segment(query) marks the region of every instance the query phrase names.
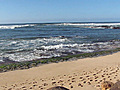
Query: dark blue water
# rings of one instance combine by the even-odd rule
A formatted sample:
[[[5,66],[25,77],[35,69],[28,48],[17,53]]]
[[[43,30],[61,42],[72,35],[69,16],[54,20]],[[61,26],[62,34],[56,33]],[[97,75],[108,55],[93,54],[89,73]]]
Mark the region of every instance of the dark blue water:
[[[71,54],[76,54],[88,52],[92,52],[102,50],[113,49],[117,47],[120,47],[120,30],[119,28],[115,29],[112,28],[115,27],[120,27],[120,23],[58,23],[56,24],[20,24],[4,25],[0,25],[0,61],[3,62],[4,62],[3,58],[8,58],[9,60],[16,61],[26,61],[44,58],[49,58],[54,57],[63,56]]]

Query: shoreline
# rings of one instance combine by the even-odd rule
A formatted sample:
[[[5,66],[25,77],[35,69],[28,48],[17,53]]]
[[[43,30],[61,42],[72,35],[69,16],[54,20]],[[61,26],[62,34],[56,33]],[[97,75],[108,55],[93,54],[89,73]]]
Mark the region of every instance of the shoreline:
[[[0,65],[0,73],[5,72],[17,70],[29,69],[33,67],[37,67],[45,64],[56,63],[70,61],[79,60],[77,59],[91,58],[103,56],[110,55],[116,53],[120,51],[120,48],[115,48],[117,49],[107,50],[101,51],[89,53],[85,53],[72,55],[69,55],[61,57],[56,57],[45,59],[36,60],[21,62],[16,62],[8,60],[5,60],[9,62],[10,63],[6,63],[2,62]]]
[[[44,65],[28,69],[12,71],[8,72],[0,73],[0,89],[3,90],[7,90],[11,88],[11,89],[16,90],[16,89],[20,90],[27,89],[36,90],[40,89],[41,90],[45,90],[51,87],[56,86],[63,86],[71,90],[98,90],[100,89],[100,85],[104,80],[111,81],[115,83],[118,80],[116,79],[120,79],[120,75],[119,71],[120,67],[120,52],[119,52],[117,53],[116,53],[109,55],[97,57],[80,59],[73,61],[63,62],[47,64],[48,65],[44,64]]]

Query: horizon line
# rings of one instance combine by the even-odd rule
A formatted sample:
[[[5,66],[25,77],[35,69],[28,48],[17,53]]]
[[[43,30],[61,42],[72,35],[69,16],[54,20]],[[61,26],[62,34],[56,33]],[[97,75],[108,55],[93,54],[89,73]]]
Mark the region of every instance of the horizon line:
[[[120,21],[92,21],[94,22],[90,21],[55,21],[51,22],[53,21],[49,21],[47,22],[18,22],[4,23],[0,23],[1,24],[48,24],[52,23],[50,24],[55,23],[120,23]]]

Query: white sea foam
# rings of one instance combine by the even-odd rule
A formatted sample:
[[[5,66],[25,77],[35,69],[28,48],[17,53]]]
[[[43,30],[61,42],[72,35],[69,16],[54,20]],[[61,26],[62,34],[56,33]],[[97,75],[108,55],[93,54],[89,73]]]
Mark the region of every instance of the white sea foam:
[[[10,60],[21,62],[22,61],[29,61],[38,59],[45,58],[58,57],[62,55],[67,55],[68,53],[73,54],[77,54],[79,52],[84,52],[84,53],[88,52],[92,52],[98,49],[99,51],[99,49],[102,50],[108,49],[110,48],[120,47],[120,44],[119,47],[118,45],[120,42],[115,43],[115,42],[111,43],[113,42],[100,42],[96,43],[86,43],[78,44],[76,43],[72,44],[68,43],[70,44],[65,44],[61,43],[63,44],[51,45],[47,45],[39,46],[40,49],[37,49],[37,46],[33,46],[35,47],[31,49],[33,50],[28,51],[18,52],[21,50],[21,51],[25,49],[27,46],[25,44],[25,48],[22,45],[22,49],[20,49],[20,48],[15,51],[15,53],[9,53],[1,54],[2,57],[9,57]],[[114,43],[114,44],[113,47],[110,45],[113,44]],[[0,61],[3,61],[1,58]],[[15,43],[17,42],[13,42],[13,44]],[[30,50],[30,47],[29,48]]]
[[[109,26],[116,25],[120,25],[120,23],[62,23],[60,24],[56,24],[54,25],[58,25],[71,26]]]
[[[57,45],[53,45],[45,46],[40,46],[43,48],[48,50],[49,49],[55,49],[67,47],[72,47],[79,46],[79,44],[61,44]]]
[[[120,23],[60,23],[58,24],[45,24],[48,25],[55,25],[62,26],[60,25],[68,26],[91,26],[92,29],[92,26],[114,26],[120,25]],[[31,26],[35,26],[35,24],[27,24],[23,25],[0,25],[0,29],[13,29],[18,28]],[[98,28],[104,28],[102,27],[95,27]],[[37,28],[39,26],[38,24]],[[89,27],[89,28],[90,28],[91,27]],[[111,28],[112,28],[113,27],[111,27]]]
[[[5,54],[4,57],[9,57],[10,60],[21,62],[24,61],[29,61],[39,59],[45,58],[49,58],[61,56],[59,53],[51,53],[47,51],[44,51],[40,52],[40,50],[34,50],[34,52],[27,52],[19,53],[9,54]],[[50,55],[45,55],[46,53]],[[38,51],[39,51],[39,52],[38,53]],[[37,54],[36,55],[36,53],[37,53]],[[40,54],[41,54],[41,55],[40,56]],[[43,54],[43,55],[42,56],[42,54]]]
[[[24,27],[31,26],[35,26],[32,24],[27,24],[25,25],[2,25],[1,24],[0,29],[12,29]]]
[[[15,50],[22,49],[33,49],[37,47],[41,47],[39,46],[50,43],[61,43],[70,41],[66,38],[62,38],[56,37],[52,38],[54,37],[50,38],[40,38],[32,40],[5,40],[0,42],[0,45],[1,49],[17,49]]]
[[[4,62],[2,57],[1,59],[0,57],[0,62]]]

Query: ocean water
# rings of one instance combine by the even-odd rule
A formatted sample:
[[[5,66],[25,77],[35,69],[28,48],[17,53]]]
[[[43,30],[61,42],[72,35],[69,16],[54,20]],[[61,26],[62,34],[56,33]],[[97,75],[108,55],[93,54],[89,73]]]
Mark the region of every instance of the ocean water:
[[[5,62],[6,58],[8,60],[20,62],[25,61],[29,61],[43,58],[47,58],[64,56],[73,54],[77,54],[89,52],[94,52],[104,50],[114,49],[115,48],[120,47],[120,31],[119,26],[120,28],[120,23],[108,22],[110,23],[95,23],[91,22],[93,23],[51,23],[23,24],[0,24],[0,62]],[[114,29],[114,27],[117,27],[117,29]]]

